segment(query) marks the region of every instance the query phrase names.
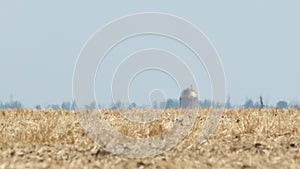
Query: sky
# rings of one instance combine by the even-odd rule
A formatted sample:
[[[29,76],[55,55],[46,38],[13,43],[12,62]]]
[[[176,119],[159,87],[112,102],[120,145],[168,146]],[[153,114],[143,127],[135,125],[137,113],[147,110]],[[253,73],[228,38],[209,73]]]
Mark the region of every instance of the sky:
[[[274,104],[280,100],[286,100],[290,102],[300,102],[300,81],[299,77],[300,71],[300,52],[299,48],[300,40],[300,24],[299,20],[300,12],[300,2],[296,0],[281,1],[277,0],[265,0],[243,1],[238,0],[218,1],[156,1],[109,1],[105,2],[97,1],[80,2],[68,0],[64,1],[11,0],[0,2],[0,70],[1,74],[0,89],[0,101],[8,101],[12,94],[14,99],[19,100],[26,106],[33,106],[39,104],[44,105],[52,103],[60,103],[66,100],[72,100],[72,81],[74,69],[79,52],[91,35],[106,24],[123,16],[143,12],[160,12],[167,13],[181,17],[192,23],[205,33],[214,45],[220,56],[226,77],[226,91],[233,104],[243,104],[246,98],[257,100],[261,94],[267,103]],[[202,99],[211,97],[210,84],[206,69],[187,55],[193,55],[179,44],[165,37],[153,36],[144,36],[130,39],[121,44],[109,53],[103,65],[98,71],[95,82],[96,86],[96,96],[99,103],[108,104],[112,101],[109,91],[109,82],[116,67],[124,57],[135,50],[152,47],[168,49],[183,58],[186,62],[197,75],[197,80],[199,87],[198,96]],[[135,101],[140,104],[147,104],[150,92],[160,87],[170,98],[178,98],[179,94],[178,87],[171,78],[160,72],[143,72],[133,80],[130,90],[131,100]]]

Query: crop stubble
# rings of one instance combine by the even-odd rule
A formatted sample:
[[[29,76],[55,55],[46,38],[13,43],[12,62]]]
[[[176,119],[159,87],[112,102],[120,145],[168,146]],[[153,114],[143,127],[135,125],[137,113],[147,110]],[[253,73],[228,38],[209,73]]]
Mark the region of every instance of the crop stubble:
[[[237,109],[225,110],[221,119],[218,127],[207,142],[200,145],[198,142],[203,123],[207,115],[208,109],[199,109],[199,115],[195,124],[191,132],[185,137],[181,143],[169,151],[154,157],[142,159],[131,159],[114,155],[102,149],[87,136],[81,127],[77,119],[76,112],[72,111],[36,110],[10,110],[0,111],[0,168],[59,168],[63,167],[68,168],[103,168],[241,168],[245,169],[256,168],[300,168],[300,109],[281,110],[279,109],[267,109],[263,110],[253,109]],[[114,128],[114,129],[127,136],[135,138],[145,138],[154,136],[162,132],[172,125],[179,110],[167,110],[161,114],[158,121],[143,124],[130,122],[122,117],[119,111],[107,110],[102,110],[102,115]],[[145,110],[134,110],[138,113],[145,113]]]

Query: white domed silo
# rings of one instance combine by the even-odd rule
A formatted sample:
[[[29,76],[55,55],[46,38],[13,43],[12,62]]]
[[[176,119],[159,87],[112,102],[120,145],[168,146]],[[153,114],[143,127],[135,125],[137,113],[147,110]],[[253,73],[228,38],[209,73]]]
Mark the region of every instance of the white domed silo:
[[[182,91],[180,99],[180,107],[183,108],[197,108],[199,103],[198,102],[198,96],[196,91],[191,87],[189,88],[188,88]]]

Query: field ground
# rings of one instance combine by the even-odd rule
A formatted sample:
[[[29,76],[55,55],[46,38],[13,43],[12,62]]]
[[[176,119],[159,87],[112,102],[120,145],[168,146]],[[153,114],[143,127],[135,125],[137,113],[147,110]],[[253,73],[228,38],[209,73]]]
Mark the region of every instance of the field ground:
[[[264,168],[300,168],[300,109],[281,110],[277,109],[264,110],[250,109],[243,109],[225,110],[221,119],[218,127],[207,142],[202,145],[198,144],[199,136],[203,123],[207,114],[208,109],[199,109],[199,116],[195,125],[190,134],[186,136],[180,144],[165,153],[152,158],[138,159],[129,159],[125,157],[117,156],[105,151],[97,145],[85,134],[78,121],[75,112],[46,110],[37,111],[35,110],[14,110],[0,111],[0,169],[5,168],[119,168],[168,168],[172,169],[179,168],[237,168],[241,169]],[[133,124],[120,120],[120,114],[116,111],[112,111],[104,110],[103,114],[116,130],[131,137],[144,137],[156,135],[166,127],[164,124],[153,124],[136,127],[137,124]],[[162,118],[168,118],[175,115],[177,110],[168,110],[168,114],[162,114]],[[146,134],[142,132],[147,129],[151,131]]]

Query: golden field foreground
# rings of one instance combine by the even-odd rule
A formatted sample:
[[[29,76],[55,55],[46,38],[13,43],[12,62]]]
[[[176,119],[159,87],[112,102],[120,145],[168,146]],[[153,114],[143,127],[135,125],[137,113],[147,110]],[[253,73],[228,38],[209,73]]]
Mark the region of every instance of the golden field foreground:
[[[190,134],[186,136],[180,144],[163,154],[154,157],[141,159],[131,159],[124,157],[117,156],[105,151],[95,144],[85,133],[81,127],[77,119],[76,113],[72,111],[34,110],[12,110],[0,111],[0,169],[5,168],[116,168],[120,169],[125,168],[168,168],[172,169],[179,168],[238,168],[242,169],[263,168],[300,168],[300,109],[281,110],[277,109],[260,110],[256,109],[241,109],[225,110],[223,114],[218,127],[207,142],[203,144],[198,144],[200,133],[208,111],[208,109],[200,109],[198,118]],[[104,110],[101,112],[106,120],[119,132],[130,137],[139,138],[151,137],[158,134],[166,129],[178,110],[168,110],[161,115],[161,121],[157,121],[146,124],[138,124],[122,119],[118,111]]]

